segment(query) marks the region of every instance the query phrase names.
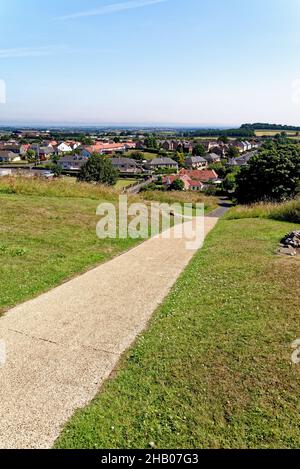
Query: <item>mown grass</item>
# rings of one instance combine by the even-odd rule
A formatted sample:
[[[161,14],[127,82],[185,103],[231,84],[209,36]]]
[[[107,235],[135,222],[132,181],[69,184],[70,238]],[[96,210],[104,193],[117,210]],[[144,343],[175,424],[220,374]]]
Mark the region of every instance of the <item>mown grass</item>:
[[[296,223],[300,223],[300,196],[299,198],[283,203],[259,203],[251,205],[239,205],[226,214],[226,219],[258,218],[266,218]]]
[[[148,448],[151,441],[158,448],[298,448],[300,444],[299,415],[299,387],[300,367],[291,363],[291,342],[300,337],[299,313],[300,269],[299,258],[280,257],[274,253],[282,236],[296,225],[271,220],[245,219],[241,220],[222,220],[208,238],[203,249],[198,252],[163,304],[156,312],[147,331],[140,337],[134,347],[124,356],[114,377],[106,382],[101,392],[90,405],[76,413],[64,430],[56,444],[56,448]]]

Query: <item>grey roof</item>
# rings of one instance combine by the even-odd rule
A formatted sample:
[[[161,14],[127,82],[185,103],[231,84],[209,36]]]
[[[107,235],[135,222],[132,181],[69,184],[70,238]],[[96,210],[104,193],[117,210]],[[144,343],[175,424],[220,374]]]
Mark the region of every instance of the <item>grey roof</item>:
[[[207,162],[206,159],[200,156],[191,156],[186,158],[186,161],[194,163],[205,163]]]
[[[220,155],[218,155],[214,153],[211,153],[207,154],[204,158],[206,159],[204,160],[211,161],[218,160],[220,159]]]
[[[62,162],[67,162],[82,161],[86,161],[89,159],[86,157],[84,157],[80,155],[67,155],[62,157],[57,161]]]
[[[149,161],[148,165],[150,166],[163,165],[171,165],[178,166],[178,163],[171,159],[172,158],[165,157],[161,157],[163,158],[156,158],[150,161]]]
[[[15,145],[11,144],[12,145],[6,145],[3,147],[1,148],[4,148],[4,151],[12,151],[16,150],[18,151],[20,150],[20,146],[19,145]]]
[[[54,153],[54,149],[51,147],[41,147],[40,146],[39,151],[45,152],[43,153],[48,154]]]
[[[123,157],[119,157],[121,158],[111,158],[111,161],[114,166],[122,165],[122,166],[126,165],[129,166],[136,166],[137,164],[135,160],[129,158]]]
[[[8,157],[15,158],[19,156],[20,155],[17,155],[14,153],[10,151],[5,150],[1,150],[3,151],[0,151],[0,157]]]

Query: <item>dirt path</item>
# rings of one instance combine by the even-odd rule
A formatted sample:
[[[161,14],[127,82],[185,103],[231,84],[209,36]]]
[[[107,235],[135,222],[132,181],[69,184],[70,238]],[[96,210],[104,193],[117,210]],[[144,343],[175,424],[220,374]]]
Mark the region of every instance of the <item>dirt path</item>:
[[[0,369],[0,448],[50,448],[59,434],[62,426],[76,410],[91,401],[98,391],[102,383],[111,373],[123,352],[130,346],[137,336],[145,327],[155,309],[162,301],[196,251],[186,250],[186,240],[164,239],[150,239],[136,248],[86,273],[81,276],[11,310],[0,321],[0,338],[6,345],[7,358],[5,363]],[[205,235],[215,226],[218,218],[205,218]]]

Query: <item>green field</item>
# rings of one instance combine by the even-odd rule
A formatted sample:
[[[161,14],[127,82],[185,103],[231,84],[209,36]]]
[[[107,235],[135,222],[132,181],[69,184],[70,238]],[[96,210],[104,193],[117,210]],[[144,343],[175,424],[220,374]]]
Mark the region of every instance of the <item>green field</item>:
[[[77,413],[66,427],[56,445],[60,448],[147,448],[153,445],[158,448],[298,448],[300,444],[299,415],[299,389],[300,367],[291,363],[291,343],[300,336],[299,314],[300,258],[282,257],[275,254],[278,243],[282,236],[296,226],[288,223],[261,219],[244,219],[240,220],[222,220],[208,238],[203,249],[198,252],[161,307],[156,311],[147,331],[140,337],[134,347],[124,356],[116,373],[105,385],[93,403]]]
[[[115,187],[117,190],[121,190],[130,186],[136,183],[137,181],[138,180],[133,178],[130,178],[126,179],[118,179],[117,183],[116,183]]]
[[[271,130],[257,130],[255,131],[255,135],[258,137],[264,137],[262,136],[269,137],[273,137],[276,135],[281,133],[281,131],[279,130],[273,130],[269,129]],[[297,137],[297,132],[293,131],[286,131],[286,134],[290,137]]]

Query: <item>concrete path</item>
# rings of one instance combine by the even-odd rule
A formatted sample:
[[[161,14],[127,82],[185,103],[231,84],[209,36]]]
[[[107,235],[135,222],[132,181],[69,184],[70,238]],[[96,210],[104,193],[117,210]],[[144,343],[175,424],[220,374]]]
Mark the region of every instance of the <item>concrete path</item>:
[[[121,355],[133,342],[137,336],[146,326],[153,312],[166,296],[179,275],[190,261],[196,251],[186,250],[186,240],[153,238],[130,251],[48,292],[9,311],[0,321],[0,338],[6,345],[7,360],[0,370],[0,448],[50,448],[60,433],[62,427],[77,409],[89,403],[95,396],[104,380],[110,375]],[[205,235],[215,226],[218,218],[205,218]]]

